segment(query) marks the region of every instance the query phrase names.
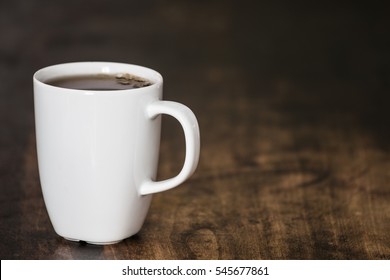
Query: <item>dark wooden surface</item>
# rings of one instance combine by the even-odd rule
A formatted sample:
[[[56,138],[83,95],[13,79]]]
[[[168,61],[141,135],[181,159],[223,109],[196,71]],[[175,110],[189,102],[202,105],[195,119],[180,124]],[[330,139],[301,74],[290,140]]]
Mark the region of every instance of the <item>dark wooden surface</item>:
[[[65,1],[0,1],[0,259],[390,259],[390,25],[389,8],[384,1],[361,4],[354,2],[308,1]],[[165,77],[165,98],[183,103],[191,107],[199,119],[202,145],[199,167],[194,175],[179,188],[155,195],[147,219],[141,232],[119,244],[103,247],[65,241],[54,233],[45,209],[40,188],[36,158],[31,76],[35,70],[48,65],[64,62],[88,60],[118,61],[144,65],[160,71]],[[185,143],[179,125],[169,118],[164,117],[159,178],[167,178],[177,173],[182,163]]]

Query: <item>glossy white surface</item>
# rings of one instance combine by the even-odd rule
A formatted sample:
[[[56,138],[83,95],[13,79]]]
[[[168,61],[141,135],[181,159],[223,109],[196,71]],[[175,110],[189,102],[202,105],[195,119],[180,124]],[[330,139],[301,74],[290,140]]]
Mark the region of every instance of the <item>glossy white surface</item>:
[[[83,63],[70,63],[43,68],[34,75],[34,95],[37,147],[40,178],[44,198],[51,221],[55,230],[59,235],[71,240],[80,240],[97,244],[108,244],[117,242],[137,233],[141,228],[147,214],[151,200],[151,194],[175,187],[183,182],[195,171],[199,157],[199,128],[194,114],[184,105],[169,101],[161,101],[163,81],[161,75],[150,69],[134,65],[102,62],[87,62]],[[157,171],[160,140],[161,114],[170,114],[182,124],[186,141],[186,157],[182,171],[176,177],[160,182],[154,182]],[[65,89],[44,84],[45,80],[58,76],[100,73],[131,73],[148,79],[154,82],[152,86],[136,89],[113,91],[89,91]]]

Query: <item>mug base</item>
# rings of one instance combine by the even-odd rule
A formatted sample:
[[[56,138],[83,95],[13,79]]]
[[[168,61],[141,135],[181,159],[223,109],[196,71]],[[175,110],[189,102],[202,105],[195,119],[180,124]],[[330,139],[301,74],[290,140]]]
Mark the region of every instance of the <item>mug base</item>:
[[[85,242],[89,244],[96,245],[110,245],[118,243],[122,241],[122,240],[113,241],[105,242],[96,242],[84,240],[81,240],[70,238],[65,237],[63,238],[69,241],[76,242]]]

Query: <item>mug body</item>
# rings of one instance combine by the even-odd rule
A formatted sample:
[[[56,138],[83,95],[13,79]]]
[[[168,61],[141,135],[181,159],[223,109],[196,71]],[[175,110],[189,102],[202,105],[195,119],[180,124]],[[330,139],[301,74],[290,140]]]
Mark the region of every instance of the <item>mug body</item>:
[[[130,64],[99,62],[82,62],[61,64],[44,68],[35,73],[33,81],[38,162],[41,185],[44,199],[51,222],[58,235],[71,240],[80,240],[97,244],[108,244],[118,242],[138,232],[142,226],[148,211],[152,195],[140,195],[138,189],[142,182],[147,178],[156,178],[159,150],[161,120],[159,116],[152,120],[146,116],[145,109],[149,103],[162,98],[162,89],[163,83],[161,75],[150,69]],[[49,85],[44,82],[57,77],[96,74],[107,74],[130,73],[150,80],[153,84],[142,88],[122,90],[94,91],[68,89]]]

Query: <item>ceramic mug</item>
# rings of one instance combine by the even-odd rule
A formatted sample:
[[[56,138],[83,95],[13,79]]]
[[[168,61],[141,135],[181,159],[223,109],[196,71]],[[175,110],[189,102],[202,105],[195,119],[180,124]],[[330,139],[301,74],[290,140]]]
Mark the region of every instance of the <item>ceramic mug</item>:
[[[42,192],[49,216],[56,233],[66,239],[74,241],[84,241],[94,244],[113,244],[133,235],[141,229],[149,208],[153,193],[164,191],[180,185],[195,171],[198,163],[200,147],[199,127],[195,115],[188,107],[176,102],[162,100],[163,88],[163,78],[157,71],[140,66],[120,63],[104,62],[76,62],[50,66],[37,71],[33,76],[35,117],[38,163]],[[176,118],[183,127],[186,146],[185,158],[183,168],[177,176],[163,181],[156,181],[160,141],[161,114],[166,114]],[[82,90],[65,88],[49,85],[46,81],[60,77],[99,74],[132,74],[151,81],[152,85],[140,88],[119,90]]]

